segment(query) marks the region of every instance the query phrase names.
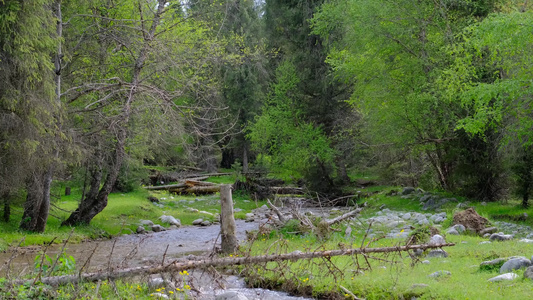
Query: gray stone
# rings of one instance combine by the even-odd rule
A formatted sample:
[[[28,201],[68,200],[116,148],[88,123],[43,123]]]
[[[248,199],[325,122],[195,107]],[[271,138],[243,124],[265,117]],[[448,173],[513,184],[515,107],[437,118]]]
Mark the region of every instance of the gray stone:
[[[158,293],[153,293],[152,292],[151,297],[154,297],[156,299],[169,299],[169,297],[165,294],[164,294],[157,292]]]
[[[532,265],[531,261],[528,259],[524,257],[519,257],[517,258],[513,258],[509,260],[502,265],[500,269],[500,274],[507,273],[511,271],[516,270],[523,268],[526,268]]]
[[[193,213],[197,213],[200,211],[197,209],[191,208],[187,208],[186,211],[189,212]]]
[[[431,237],[429,243],[427,244],[432,245],[445,244],[446,242],[444,238],[440,235],[436,234]]]
[[[480,245],[483,244],[489,244],[492,242],[488,241],[483,241],[479,243]]]
[[[430,261],[428,260],[424,260],[420,263],[425,264],[430,264]]]
[[[154,278],[151,278],[149,279],[147,284],[149,289],[157,289],[165,286],[166,285],[164,280],[162,278],[158,277]]]
[[[441,249],[435,249],[430,251],[427,256],[428,258],[439,257],[443,258],[448,257],[448,253],[445,251]]]
[[[422,255],[424,251],[421,249],[416,249],[413,251],[415,256],[418,257]]]
[[[484,238],[490,238],[491,234],[492,233],[487,233],[482,236]]]
[[[202,226],[210,226],[212,224],[209,220],[205,220],[199,224]]]
[[[491,233],[496,233],[498,229],[496,228],[498,227],[490,227],[486,228],[480,231],[480,235],[483,236],[488,233],[493,234]]]
[[[146,233],[146,231],[144,227],[142,226],[138,226],[136,230],[137,235],[138,234],[142,234]]]
[[[427,276],[431,278],[436,278],[444,276],[450,276],[451,274],[451,272],[444,270],[440,270],[442,271],[437,271]]]
[[[244,294],[234,291],[230,291],[223,293],[216,296],[215,299],[216,300],[249,300]]]
[[[180,220],[173,217],[174,216],[169,216],[163,215],[162,216],[158,218],[164,223],[167,223],[171,225],[175,225],[175,226],[179,227],[181,226],[181,222]]]
[[[407,220],[411,219],[411,213],[406,213],[402,215],[401,218],[405,220]]]
[[[144,226],[144,225],[149,226],[151,226],[155,224],[150,220],[140,220],[140,222],[139,223]]]
[[[492,241],[505,241],[510,240],[514,237],[511,235],[507,235],[499,233],[494,233],[490,236],[489,240]]]
[[[452,228],[449,228],[446,233],[452,235],[459,235],[459,233],[456,229]]]
[[[422,218],[424,219],[421,219],[417,222],[419,226],[420,225],[428,225],[429,223],[429,222],[426,218]]]
[[[461,209],[469,207],[470,206],[466,203],[458,203],[456,206],[456,208]]]
[[[431,198],[433,196],[431,195],[425,195],[420,198],[420,202],[425,202]]]
[[[505,263],[506,259],[504,258],[497,258],[489,261],[485,261],[480,264],[480,269],[490,269],[497,268],[499,265],[500,269],[502,264],[503,265]]]
[[[154,225],[151,227],[152,231],[157,232],[165,231],[165,228],[162,226],[157,224],[155,225]]]
[[[531,266],[527,268],[524,273],[524,277],[529,279],[533,280],[533,266]]]
[[[439,224],[445,221],[446,219],[441,217],[437,217],[433,222],[435,224]]]
[[[403,195],[407,195],[411,194],[415,192],[415,188],[411,187],[404,187],[401,193]]]
[[[493,282],[503,281],[508,280],[513,280],[519,277],[518,276],[518,275],[514,273],[508,273],[504,274],[488,279],[488,281]]]
[[[457,224],[451,227],[451,228],[455,229],[457,232],[462,233],[466,230],[465,226],[461,224]]]
[[[197,219],[192,222],[192,225],[201,225],[201,224],[204,220],[200,218],[201,219]]]
[[[524,239],[519,240],[519,242],[529,243],[533,243],[533,240],[531,239],[524,238]]]

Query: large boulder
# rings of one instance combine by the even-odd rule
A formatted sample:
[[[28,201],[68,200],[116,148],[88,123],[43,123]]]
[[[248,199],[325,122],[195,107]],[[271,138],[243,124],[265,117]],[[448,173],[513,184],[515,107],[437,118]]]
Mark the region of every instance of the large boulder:
[[[524,257],[516,257],[510,259],[501,266],[500,270],[500,274],[507,273],[511,271],[530,267],[532,264],[530,260]]]
[[[452,224],[461,224],[467,228],[465,229],[475,232],[479,234],[489,223],[487,219],[481,216],[472,208],[469,208],[463,211],[458,212],[454,215]]]
[[[524,273],[524,277],[529,279],[533,280],[533,266],[529,266],[531,267],[528,267]]]
[[[495,233],[491,235],[490,234],[489,240],[492,241],[505,241],[510,240],[514,237],[512,235],[508,235],[501,233]]]

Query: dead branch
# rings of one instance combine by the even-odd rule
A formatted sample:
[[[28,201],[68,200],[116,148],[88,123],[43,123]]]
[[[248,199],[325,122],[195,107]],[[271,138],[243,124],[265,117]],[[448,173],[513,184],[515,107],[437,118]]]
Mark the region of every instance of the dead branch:
[[[280,222],[284,224],[285,223],[287,222],[286,218],[283,215],[279,209],[269,200],[267,200],[268,202],[268,204],[271,208],[276,214],[277,215]]]
[[[144,189],[149,190],[168,190],[178,188],[183,188],[188,186],[184,183],[179,183],[177,184],[168,185],[154,186],[148,186],[144,187]]]
[[[445,243],[447,244],[429,245],[430,244],[388,247],[348,249],[340,250],[331,250],[301,253],[302,252],[295,252],[284,254],[256,256],[242,257],[231,257],[182,262],[174,262],[164,266],[147,266],[121,269],[109,272],[97,273],[84,273],[77,275],[68,275],[48,277],[41,278],[40,282],[50,285],[60,285],[72,283],[77,283],[81,281],[92,282],[100,280],[115,280],[121,278],[130,277],[142,274],[148,275],[173,271],[175,272],[199,268],[204,268],[221,266],[242,265],[280,261],[320,258],[328,258],[336,256],[353,255],[358,255],[370,253],[385,253],[406,251],[419,249],[423,250],[454,246],[454,243]],[[34,280],[17,280],[13,283],[17,285],[32,283]]]
[[[329,225],[330,226],[340,222],[348,218],[358,215],[363,209],[365,205],[362,206],[349,212],[337,217],[332,219],[326,220],[327,225]]]

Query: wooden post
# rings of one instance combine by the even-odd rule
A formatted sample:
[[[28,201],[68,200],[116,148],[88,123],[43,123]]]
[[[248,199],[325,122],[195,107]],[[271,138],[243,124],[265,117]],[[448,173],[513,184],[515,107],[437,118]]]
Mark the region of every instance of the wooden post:
[[[226,254],[233,253],[238,249],[238,241],[236,237],[236,226],[234,218],[232,194],[230,185],[221,185],[220,189],[221,205],[221,213],[220,217],[221,231],[221,245],[222,253]]]

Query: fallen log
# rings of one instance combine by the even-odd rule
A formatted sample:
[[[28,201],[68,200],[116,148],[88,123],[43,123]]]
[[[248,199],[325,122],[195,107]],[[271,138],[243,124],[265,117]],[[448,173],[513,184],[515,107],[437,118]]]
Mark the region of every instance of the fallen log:
[[[189,187],[202,186],[213,186],[217,185],[217,184],[210,182],[206,182],[190,179],[192,180],[187,180],[185,181],[185,185]]]
[[[187,187],[188,186],[184,183],[180,183],[176,184],[169,185],[153,186],[148,186],[144,187],[144,189],[151,190],[169,190],[174,189]]]
[[[362,248],[338,250],[331,250],[301,253],[302,252],[295,252],[284,254],[243,257],[237,257],[219,258],[202,260],[183,262],[174,262],[166,265],[154,266],[147,266],[121,269],[109,272],[89,273],[84,273],[73,275],[65,275],[40,278],[40,282],[44,284],[53,285],[74,284],[82,281],[89,282],[93,282],[101,280],[115,280],[121,278],[136,276],[143,274],[148,275],[169,272],[176,272],[193,269],[234,265],[245,265],[278,261],[307,259],[348,255],[356,255],[374,253],[384,253],[406,251],[419,249],[423,250],[446,247],[455,246],[454,242],[445,244],[431,245],[430,244],[399,246],[391,247],[369,248]],[[15,280],[13,283],[17,285],[26,284],[32,284],[36,280],[30,279],[28,280]]]

